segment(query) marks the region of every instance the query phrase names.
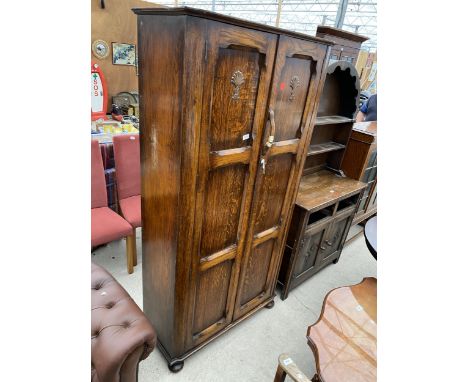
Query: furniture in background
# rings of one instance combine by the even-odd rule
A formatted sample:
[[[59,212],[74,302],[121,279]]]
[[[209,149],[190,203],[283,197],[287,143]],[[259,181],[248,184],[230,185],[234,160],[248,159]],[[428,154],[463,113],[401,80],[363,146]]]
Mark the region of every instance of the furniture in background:
[[[278,280],[281,290],[281,299],[286,299],[291,289],[297,286],[328,265],[339,260],[348,232],[358,207],[364,183],[344,176],[341,168],[343,157],[351,132],[359,101],[359,78],[353,65],[344,61],[336,61],[328,66],[325,84],[320,100],[318,111],[309,146],[298,193],[287,238]]]
[[[123,288],[106,270],[92,262],[91,267],[91,381],[96,382],[108,382],[112,381],[129,382],[136,382],[138,378],[138,366],[140,361],[146,359],[153,350],[156,343],[156,334],[149,321],[127,292]]]
[[[355,65],[359,54],[362,43],[368,40],[368,37],[367,37],[339,29],[327,26],[319,25],[316,32],[316,36],[334,41],[335,45],[331,49],[330,60],[340,60],[349,62]]]
[[[355,217],[352,225],[362,222],[377,213],[377,121],[367,122],[355,123],[345,152],[341,168],[348,177],[361,181],[367,184]]]
[[[141,139],[143,246],[143,295],[145,312],[159,333],[158,345],[172,371],[180,371],[187,357],[261,308],[273,306],[276,280],[288,225],[326,72],[325,62],[331,43],[321,39],[202,10],[187,8],[133,9],[138,16],[139,76]]]
[[[137,265],[136,235],[135,229],[141,226],[141,191],[140,168],[140,143],[138,134],[125,134],[113,136],[114,155],[117,185],[117,190],[120,212],[123,217],[132,225],[133,233],[130,245],[133,247],[133,266]]]
[[[356,382],[366,381],[370,382],[377,381],[377,280],[373,278],[365,278],[361,283],[351,286],[337,288],[328,293],[325,298],[320,317],[316,323],[308,328],[307,335],[308,343],[313,352],[315,360],[317,373],[311,381],[318,382]]]
[[[113,211],[118,212],[118,205],[117,192],[115,170],[115,166],[113,146],[112,140],[111,142],[100,143],[100,147],[103,161],[106,182],[106,186],[108,198],[108,207],[112,209]]]
[[[373,257],[377,260],[377,217],[375,216],[366,222],[364,230],[364,233],[366,244]]]
[[[133,248],[131,244],[134,239],[132,226],[123,218],[107,206],[107,197],[103,164],[98,142],[91,139],[91,246],[93,247],[126,237],[127,251],[127,267],[128,273],[133,273]]]
[[[281,287],[281,299],[286,299],[290,291],[329,264],[338,262],[340,256],[359,201],[360,195],[364,185],[352,179],[338,176],[326,170],[323,170],[303,178],[301,182],[286,243],[278,281]]]

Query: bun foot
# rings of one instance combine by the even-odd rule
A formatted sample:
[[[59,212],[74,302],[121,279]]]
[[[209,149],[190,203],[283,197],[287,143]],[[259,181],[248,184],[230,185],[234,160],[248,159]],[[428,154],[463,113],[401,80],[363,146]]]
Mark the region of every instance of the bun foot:
[[[176,361],[168,364],[168,368],[169,368],[171,372],[176,373],[182,370],[184,366],[184,362],[182,361]]]
[[[338,258],[334,260],[333,259],[333,264],[337,264],[339,260],[339,258]]]
[[[270,301],[265,307],[265,308],[270,309],[272,309],[273,308],[275,304],[274,300]]]

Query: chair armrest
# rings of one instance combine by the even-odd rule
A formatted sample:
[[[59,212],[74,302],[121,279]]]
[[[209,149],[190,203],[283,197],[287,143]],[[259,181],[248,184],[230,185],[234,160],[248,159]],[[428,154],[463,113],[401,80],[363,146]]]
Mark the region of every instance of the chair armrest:
[[[294,382],[310,382],[310,380],[298,367],[295,363],[289,356],[289,355],[284,353],[279,356],[278,361],[278,366],[274,381],[275,382],[283,382],[287,374]]]

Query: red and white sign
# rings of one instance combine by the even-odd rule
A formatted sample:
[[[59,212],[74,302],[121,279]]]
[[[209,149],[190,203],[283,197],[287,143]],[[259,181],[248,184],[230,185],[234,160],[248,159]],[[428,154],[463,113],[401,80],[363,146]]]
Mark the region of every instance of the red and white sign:
[[[102,71],[98,64],[92,62],[91,67],[91,117],[92,121],[94,121],[101,118],[105,119],[106,115],[107,99],[107,88]]]

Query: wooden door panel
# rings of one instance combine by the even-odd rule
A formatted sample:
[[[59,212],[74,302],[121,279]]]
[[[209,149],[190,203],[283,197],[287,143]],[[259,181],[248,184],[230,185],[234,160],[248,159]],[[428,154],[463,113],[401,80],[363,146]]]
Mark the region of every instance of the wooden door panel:
[[[297,261],[293,273],[293,277],[297,277],[302,273],[317,265],[318,254],[322,245],[323,240],[326,229],[326,226],[318,231],[313,232],[308,234],[304,234],[304,241],[301,249],[298,255]]]
[[[275,226],[278,226],[280,222],[282,207],[288,185],[289,176],[284,176],[284,174],[289,174],[293,163],[293,156],[289,154],[272,157],[264,175],[260,190],[258,197],[257,216],[256,214],[254,233],[257,234]]]
[[[210,124],[211,128],[210,135],[210,147],[212,151],[222,150],[250,145],[253,125],[253,120],[256,103],[260,70],[264,61],[264,55],[254,49],[248,49],[244,47],[230,46],[226,48],[220,48],[218,52],[218,59],[215,65],[216,69],[213,86],[212,103],[212,112]]]
[[[209,172],[205,203],[206,207],[204,213],[203,230],[201,238],[201,245],[199,255],[203,258],[237,243],[237,236],[239,225],[239,220],[244,190],[245,179],[248,171],[248,166],[244,164],[237,164],[232,166],[217,168]]]
[[[286,231],[287,220],[293,206],[293,199],[297,192],[298,180],[303,164],[303,156],[306,146],[306,138],[310,138],[312,114],[316,106],[319,84],[323,76],[322,60],[327,52],[326,48],[320,48],[315,44],[287,37],[281,36],[278,46],[267,111],[267,119],[264,129],[255,186],[249,230],[240,276],[234,315],[235,319],[245,314],[272,295]],[[258,283],[252,283],[253,274],[259,278]]]
[[[254,248],[253,252],[248,261],[244,279],[245,286],[243,289],[243,295],[240,297],[242,306],[258,296],[266,292],[266,285],[269,267],[274,243],[273,238],[260,244]]]
[[[187,347],[195,346],[226,327],[232,320],[240,259],[244,249],[258,156],[261,140],[254,137],[261,136],[267,92],[269,88],[277,37],[273,35],[224,24],[211,22],[206,26],[205,67],[203,83],[203,101],[200,127],[195,217],[192,251],[192,271],[190,277],[189,323],[186,334]]]
[[[201,273],[199,277],[199,282],[197,287],[196,306],[194,317],[194,323],[193,327],[194,335],[198,340],[202,337],[205,330],[218,322],[224,323],[226,316],[226,302],[228,294],[229,282],[232,270],[232,261],[226,261]]]
[[[279,87],[277,90],[275,104],[275,120],[276,124],[275,141],[279,142],[300,137],[300,128],[302,125],[302,120],[304,113],[305,104],[312,74],[315,72],[315,63],[310,56],[294,56],[292,57],[286,57],[284,65],[279,81]]]
[[[340,219],[334,221],[329,227],[325,236],[326,236],[322,247],[324,249],[320,251],[318,262],[321,263],[325,262],[332,255],[341,248],[344,243],[345,237],[348,231],[349,226],[354,215],[347,215]]]

